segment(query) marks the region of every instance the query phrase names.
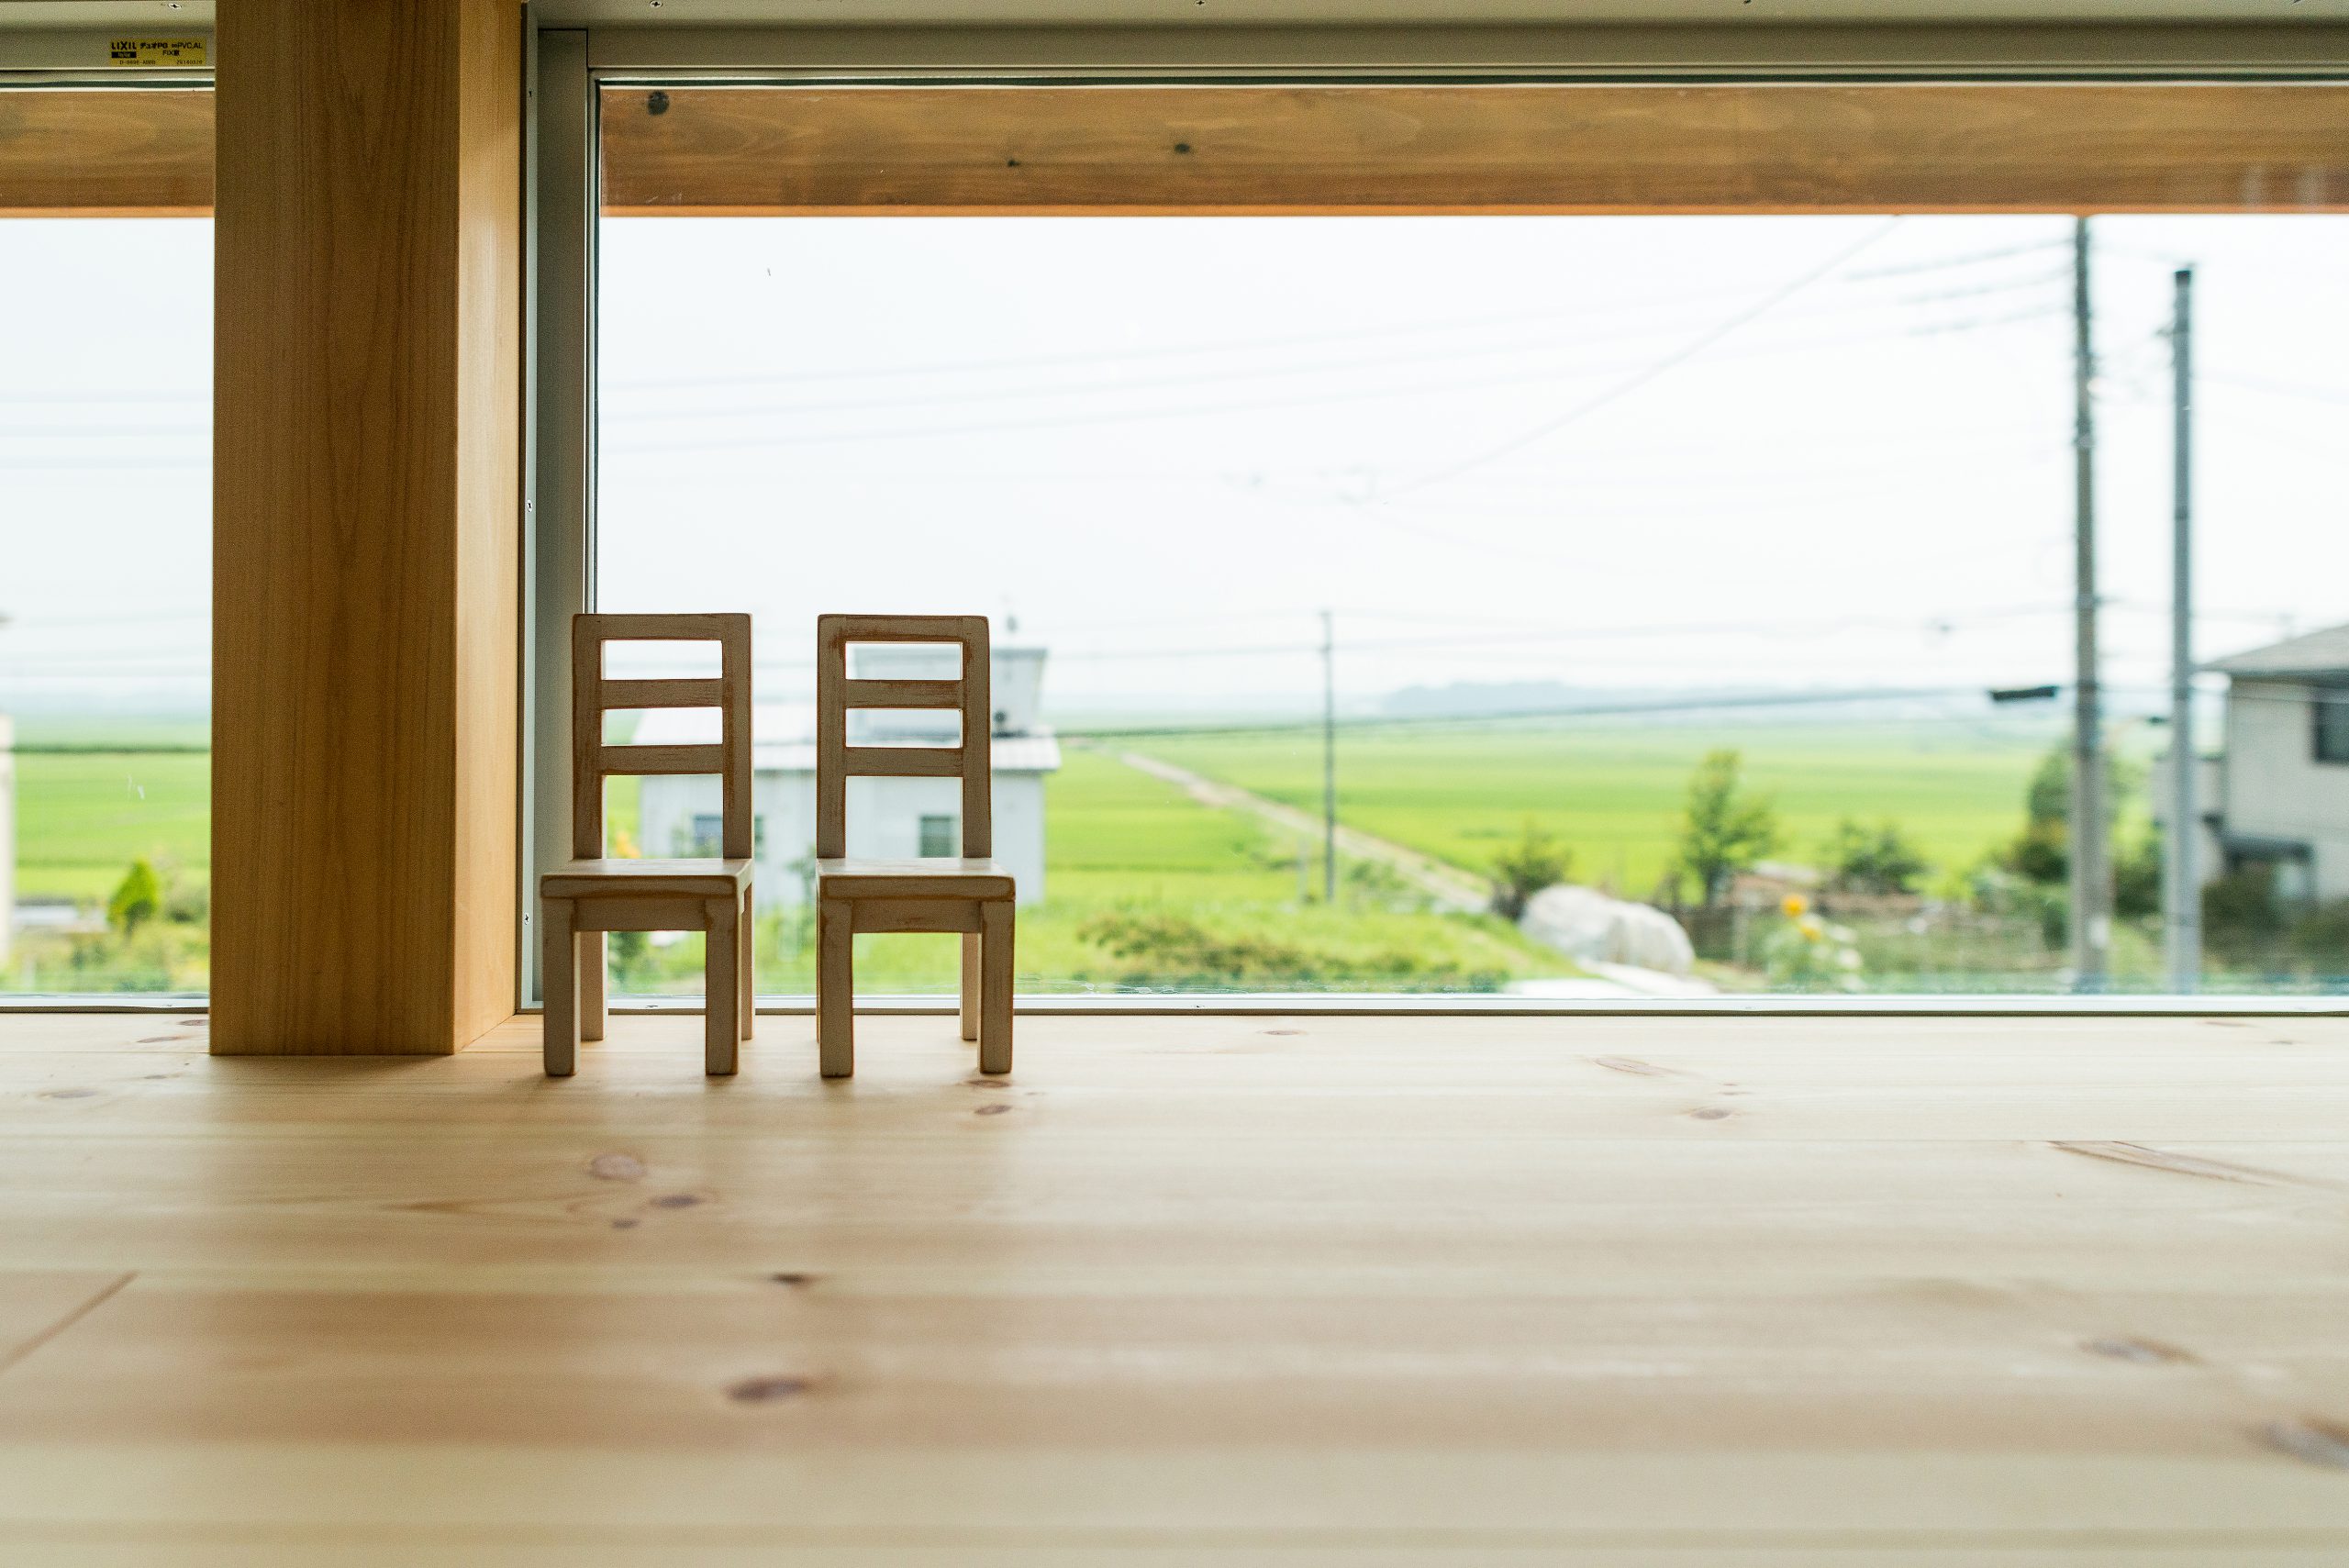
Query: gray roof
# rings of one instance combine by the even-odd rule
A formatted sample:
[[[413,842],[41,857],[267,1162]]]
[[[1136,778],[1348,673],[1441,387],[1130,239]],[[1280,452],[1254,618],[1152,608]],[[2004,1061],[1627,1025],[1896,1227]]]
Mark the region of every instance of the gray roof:
[[[2337,675],[2349,676],[2349,624],[2319,630],[2209,662],[2207,668],[2237,677]]]
[[[1051,773],[1061,768],[1061,751],[1057,739],[1049,733],[994,737],[989,747],[992,773]],[[754,772],[811,773],[816,771],[817,749],[812,741],[758,741],[753,746]]]
[[[814,706],[808,704],[758,705],[753,710],[753,765],[756,772],[813,773],[815,769]],[[696,744],[716,742],[720,733],[719,714],[713,708],[647,710],[630,739],[634,744]],[[997,735],[990,739],[992,773],[1044,773],[1058,771],[1062,762],[1059,741],[1048,728],[1019,735]]]

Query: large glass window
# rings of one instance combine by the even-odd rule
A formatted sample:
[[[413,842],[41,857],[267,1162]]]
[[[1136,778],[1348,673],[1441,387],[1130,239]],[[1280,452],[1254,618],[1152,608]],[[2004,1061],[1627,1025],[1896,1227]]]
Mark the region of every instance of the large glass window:
[[[2060,217],[606,217],[600,234],[597,606],[613,611],[747,607],[757,615],[761,808],[796,825],[808,778],[814,617],[831,609],[992,615],[999,691],[1028,695],[996,737],[997,840],[1021,876],[1020,984],[1037,992],[1370,990],[1566,996],[1776,992],[2065,991],[2073,548],[2073,223]],[[2244,652],[2349,621],[2349,531],[2339,527],[2349,295],[2325,285],[2349,237],[2342,217],[2113,217],[2092,223],[2096,435],[2115,883],[2114,988],[2158,990],[2168,630],[2172,272],[2198,267],[2203,651]],[[2225,846],[2277,830],[2237,781],[2268,768],[2217,674],[2203,681],[2201,822],[2211,989],[2331,988],[2348,977],[2349,797],[2292,796],[2320,897],[2288,909],[2262,900]],[[763,849],[762,989],[812,989],[807,842],[772,832]],[[952,939],[876,937],[858,963],[870,990],[951,990]],[[690,940],[622,956],[624,990],[696,989]],[[643,783],[643,819],[682,820],[706,780]],[[906,841],[937,846],[935,808],[907,801]],[[2306,718],[2273,744],[2307,757]]]
[[[0,286],[12,302],[6,332],[8,377],[0,401],[0,990],[21,993],[200,992],[206,988],[208,871],[211,223],[203,218],[16,217],[0,219]]]

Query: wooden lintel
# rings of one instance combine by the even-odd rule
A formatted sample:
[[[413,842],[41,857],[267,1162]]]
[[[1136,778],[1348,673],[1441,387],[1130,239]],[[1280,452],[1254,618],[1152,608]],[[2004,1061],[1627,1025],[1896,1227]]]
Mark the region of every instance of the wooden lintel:
[[[611,89],[604,101],[605,210],[611,215],[1527,213],[2349,211],[2349,86],[2267,83],[2008,84],[982,86]]]
[[[604,104],[606,213],[618,216],[1027,214],[1920,212],[2349,211],[2349,85],[2274,83],[2007,83],[1348,86],[1020,86],[613,89]],[[0,93],[0,216],[204,215],[211,211],[213,95],[148,88]]]
[[[0,92],[0,217],[205,217],[212,212],[214,183],[214,96],[207,89],[147,88],[46,88]]]

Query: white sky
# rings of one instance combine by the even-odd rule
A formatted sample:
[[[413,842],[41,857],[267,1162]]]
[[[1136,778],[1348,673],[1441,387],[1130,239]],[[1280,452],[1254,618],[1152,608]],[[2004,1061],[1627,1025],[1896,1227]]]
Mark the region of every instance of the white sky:
[[[2070,553],[2068,221],[2060,218],[617,219],[603,226],[601,598],[604,608],[750,608],[760,614],[765,695],[789,695],[822,609],[1009,611],[1053,652],[1047,694],[1063,707],[1296,706],[1317,687],[1315,610],[1337,610],[1343,686],[1357,699],[1411,683],[1553,679],[1586,687],[2018,684],[2068,677]],[[0,706],[177,706],[200,700],[206,639],[209,225],[199,221],[0,221],[0,284],[16,301],[0,413]],[[2099,218],[2100,472],[2112,681],[2150,686],[2165,660],[2169,464],[2165,320],[2174,262],[2198,261],[2204,651],[2212,654],[2349,617],[2349,303],[2343,217]]]

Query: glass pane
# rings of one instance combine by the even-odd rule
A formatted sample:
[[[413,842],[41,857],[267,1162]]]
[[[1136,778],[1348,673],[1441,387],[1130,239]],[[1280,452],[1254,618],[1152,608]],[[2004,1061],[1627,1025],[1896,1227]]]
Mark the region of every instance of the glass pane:
[[[1597,997],[1698,993],[2054,993],[2073,989],[2066,885],[2074,546],[2072,222],[2059,216],[1862,217],[607,217],[601,231],[599,605],[606,609],[751,608],[757,616],[762,808],[806,790],[815,616],[832,609],[989,613],[996,639],[996,842],[1021,879],[1020,984],[1030,991],[1404,991]],[[2092,224],[2101,615],[2114,866],[2113,989],[2163,989],[2161,867],[2165,825],[2173,271],[2197,264],[2202,655],[2293,648],[2321,668],[2278,684],[2216,671],[2199,680],[2199,843],[2211,990],[2330,991],[2348,979],[2349,795],[2310,771],[2309,679],[2349,679],[2349,635],[2332,631],[2332,663],[2294,640],[2349,619],[2349,530],[2339,527],[2349,294],[2330,286],[2349,219],[2250,217],[2100,217]],[[811,989],[804,815],[765,846],[761,988]],[[862,989],[949,991],[957,973],[950,939],[865,939]],[[948,793],[868,803],[928,853]],[[621,980],[624,986],[697,991],[696,951]]]
[[[0,541],[0,732],[13,728],[13,752],[0,751],[0,834],[13,815],[13,855],[0,837],[1,989],[15,992],[201,992],[206,988],[209,760],[211,228],[208,218],[0,218],[0,287],[16,303],[7,329],[8,385],[0,389],[0,483],[7,494]]]

